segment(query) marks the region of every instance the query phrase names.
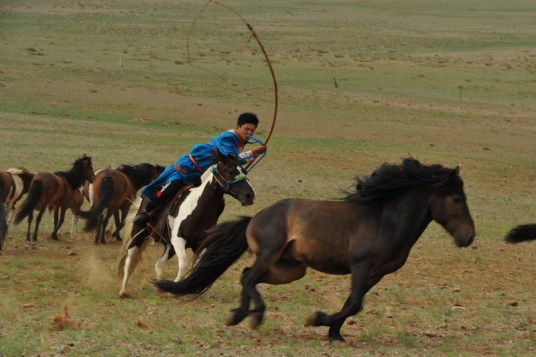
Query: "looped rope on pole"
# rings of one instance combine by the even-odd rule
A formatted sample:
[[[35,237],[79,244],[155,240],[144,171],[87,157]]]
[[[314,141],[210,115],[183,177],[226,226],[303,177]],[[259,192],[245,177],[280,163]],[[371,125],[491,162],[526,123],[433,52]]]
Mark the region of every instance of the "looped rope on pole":
[[[208,0],[199,10],[193,20],[188,34],[187,43],[187,61],[190,66],[191,64],[189,46],[191,34],[194,26],[198,18],[201,14],[207,8],[210,3],[217,5],[220,5],[240,18],[241,20],[246,26],[250,32],[252,37],[256,40],[263,54],[271,74],[274,90],[274,108],[272,122],[268,135],[263,145],[267,145],[273,132],[277,118],[278,108],[278,85],[274,70],[266,50],[260,39],[254,29],[242,15],[238,11],[219,1],[213,0]],[[246,170],[252,165],[255,159],[246,165]]]

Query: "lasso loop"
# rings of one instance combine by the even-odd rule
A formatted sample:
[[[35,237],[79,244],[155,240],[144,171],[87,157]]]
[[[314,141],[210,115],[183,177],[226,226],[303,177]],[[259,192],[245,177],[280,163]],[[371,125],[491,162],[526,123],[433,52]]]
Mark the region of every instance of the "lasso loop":
[[[189,65],[192,65],[190,59],[190,53],[189,46],[191,34],[198,18],[201,14],[208,6],[211,3],[222,6],[227,10],[239,17],[251,33],[251,37],[255,38],[264,56],[270,71],[273,83],[274,91],[274,107],[272,123],[267,137],[263,144],[267,145],[270,139],[274,129],[277,118],[278,106],[278,86],[274,70],[266,50],[252,26],[247,21],[238,11],[225,4],[220,1],[212,0],[208,0],[199,10],[193,20],[187,38],[187,61]],[[255,159],[246,166],[247,170],[252,165]]]

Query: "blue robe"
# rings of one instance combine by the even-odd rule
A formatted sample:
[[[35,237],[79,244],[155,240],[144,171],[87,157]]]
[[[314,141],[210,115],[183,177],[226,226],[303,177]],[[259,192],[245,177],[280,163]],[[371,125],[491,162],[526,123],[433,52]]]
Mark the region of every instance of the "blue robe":
[[[215,163],[214,161],[213,152],[216,148],[222,155],[235,155],[238,157],[245,144],[239,138],[232,129],[222,133],[205,144],[198,144],[193,146],[189,154],[185,154],[179,157],[175,163],[169,166],[152,182],[142,190],[142,195],[154,200],[160,188],[170,182],[181,180],[184,185],[198,185],[202,174],[190,158],[190,154],[203,172]],[[175,165],[180,166],[180,172],[176,169]]]

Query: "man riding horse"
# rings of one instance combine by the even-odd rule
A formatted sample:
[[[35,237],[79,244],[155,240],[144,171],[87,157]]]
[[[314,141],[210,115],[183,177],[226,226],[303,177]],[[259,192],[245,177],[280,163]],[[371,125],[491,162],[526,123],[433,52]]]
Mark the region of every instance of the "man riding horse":
[[[257,128],[259,120],[256,114],[248,112],[239,115],[235,128],[225,131],[211,140],[207,143],[194,145],[189,153],[178,158],[176,162],[169,166],[152,182],[142,190],[142,194],[147,200],[147,204],[134,219],[134,224],[142,227],[146,226],[157,213],[162,205],[174,196],[183,186],[199,184],[200,177],[211,165],[215,164],[213,152],[217,150],[224,155],[236,155],[244,163],[253,159],[267,150],[266,146],[262,144],[250,151],[243,151],[244,146],[252,139],[257,142],[262,142],[253,136]]]

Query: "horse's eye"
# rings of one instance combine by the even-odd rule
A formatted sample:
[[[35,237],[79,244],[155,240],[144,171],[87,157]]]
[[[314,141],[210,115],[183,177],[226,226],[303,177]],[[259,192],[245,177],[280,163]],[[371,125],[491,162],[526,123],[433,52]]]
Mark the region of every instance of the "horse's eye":
[[[456,203],[460,203],[462,202],[462,198],[458,196],[454,197],[453,196],[453,201]]]

